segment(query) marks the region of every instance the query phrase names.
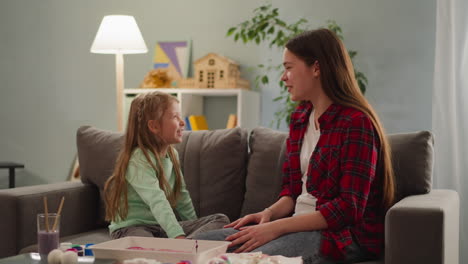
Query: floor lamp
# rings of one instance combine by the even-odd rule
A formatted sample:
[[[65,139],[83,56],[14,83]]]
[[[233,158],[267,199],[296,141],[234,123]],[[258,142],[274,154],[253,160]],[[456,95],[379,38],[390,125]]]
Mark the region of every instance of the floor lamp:
[[[137,24],[133,16],[117,15],[110,15],[103,18],[91,48],[91,53],[112,54],[116,54],[116,87],[117,109],[117,124],[118,131],[123,131],[123,100],[124,78],[124,65],[123,54],[131,54],[146,53],[148,50]]]

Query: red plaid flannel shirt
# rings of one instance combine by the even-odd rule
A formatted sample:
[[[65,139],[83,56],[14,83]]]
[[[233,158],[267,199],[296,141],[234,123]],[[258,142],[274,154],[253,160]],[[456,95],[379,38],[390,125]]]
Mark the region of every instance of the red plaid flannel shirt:
[[[317,198],[316,210],[320,211],[328,224],[328,228],[322,231],[321,253],[336,260],[343,259],[346,253],[346,247],[351,245],[353,235],[360,246],[372,254],[380,255],[383,249],[384,241],[384,219],[385,211],[381,205],[382,195],[380,170],[378,166],[380,143],[378,136],[371,121],[364,113],[353,108],[332,104],[322,115],[319,119],[321,135],[309,162],[308,177],[306,185],[308,192]],[[295,200],[301,194],[302,188],[300,161],[300,152],[304,135],[307,129],[309,117],[313,107],[311,103],[302,102],[291,115],[290,132],[287,142],[286,160],[283,165],[283,184],[280,196],[290,196]]]

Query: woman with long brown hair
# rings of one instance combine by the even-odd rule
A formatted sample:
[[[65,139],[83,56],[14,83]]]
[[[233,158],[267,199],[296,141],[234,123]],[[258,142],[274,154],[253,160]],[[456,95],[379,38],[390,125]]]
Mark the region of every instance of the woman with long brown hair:
[[[185,124],[181,116],[179,102],[175,97],[161,92],[152,92],[138,95],[132,102],[129,114],[124,144],[118,157],[113,174],[107,181],[105,185],[106,219],[112,222],[109,226],[112,239],[128,236],[139,236],[181,238],[190,237],[204,231],[220,228],[230,220],[224,215],[218,214],[197,218],[190,196],[186,188],[179,161],[177,152],[171,145],[182,142],[182,134]],[[176,211],[180,219],[176,219]]]
[[[343,44],[335,34],[326,28],[301,33],[286,44],[283,57],[284,72],[281,78],[287,88],[292,100],[301,102],[292,114],[285,161],[283,165],[283,182],[278,201],[261,212],[244,216],[221,229],[201,234],[196,238],[232,241],[231,248],[235,252],[261,251],[265,254],[291,256],[302,256],[305,263],[348,263],[381,257],[384,244],[384,218],[386,210],[392,205],[394,197],[394,184],[390,150],[382,125],[376,113],[360,91],[354,76],[354,70],[349,56]]]

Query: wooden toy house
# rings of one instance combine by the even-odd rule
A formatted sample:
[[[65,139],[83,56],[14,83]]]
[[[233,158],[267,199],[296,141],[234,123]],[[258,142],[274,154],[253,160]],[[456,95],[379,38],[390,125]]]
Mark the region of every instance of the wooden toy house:
[[[238,88],[249,89],[250,86],[247,80],[240,78],[239,64],[228,58],[215,53],[210,53],[194,62],[194,78],[181,79],[178,86],[181,88],[217,88],[221,89]]]

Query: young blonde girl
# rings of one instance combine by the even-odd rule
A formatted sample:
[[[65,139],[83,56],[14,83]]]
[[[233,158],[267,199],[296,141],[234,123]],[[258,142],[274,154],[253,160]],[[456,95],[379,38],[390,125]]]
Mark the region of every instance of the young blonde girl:
[[[175,97],[159,92],[151,92],[137,96],[132,102],[129,115],[124,145],[119,155],[113,174],[107,181],[105,185],[106,219],[111,222],[109,228],[112,239],[128,236],[183,238],[190,237],[203,231],[220,228],[230,220],[222,214],[211,215],[198,220],[181,171],[177,152],[171,145],[182,142],[182,134],[185,124],[181,116],[179,102]]]

